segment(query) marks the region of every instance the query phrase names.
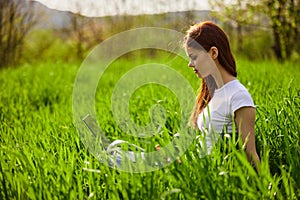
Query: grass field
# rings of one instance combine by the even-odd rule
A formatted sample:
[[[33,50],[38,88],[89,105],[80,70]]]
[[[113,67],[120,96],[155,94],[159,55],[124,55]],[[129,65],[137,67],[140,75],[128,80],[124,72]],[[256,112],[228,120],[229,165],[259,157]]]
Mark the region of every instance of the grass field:
[[[217,148],[211,156],[200,158],[198,154],[198,143],[196,139],[181,158],[181,163],[176,162],[161,169],[147,173],[130,173],[118,171],[101,164],[83,145],[73,124],[72,103],[72,89],[79,65],[56,62],[32,65],[24,65],[14,69],[5,69],[0,72],[0,199],[296,199],[300,198],[300,115],[300,70],[296,63],[287,62],[282,64],[270,61],[251,61],[238,59],[238,78],[249,90],[257,107],[256,129],[257,147],[262,161],[259,176],[248,162],[243,151],[235,149],[234,145],[229,145],[226,153]],[[149,62],[150,59],[134,59],[130,57],[116,61],[104,75],[96,99],[96,107],[99,123],[110,139],[126,139],[151,151],[158,142],[162,146],[171,140],[178,124],[178,105],[175,97],[164,88],[156,86],[143,87],[133,95],[130,110],[136,123],[146,124],[149,120],[148,107],[154,103],[160,102],[167,111],[167,121],[161,133],[144,141],[129,137],[116,126],[110,112],[110,98],[114,85],[121,75],[133,66]],[[187,65],[186,60],[175,58],[170,62],[165,56],[155,60],[167,64],[182,73],[196,91],[200,82]]]

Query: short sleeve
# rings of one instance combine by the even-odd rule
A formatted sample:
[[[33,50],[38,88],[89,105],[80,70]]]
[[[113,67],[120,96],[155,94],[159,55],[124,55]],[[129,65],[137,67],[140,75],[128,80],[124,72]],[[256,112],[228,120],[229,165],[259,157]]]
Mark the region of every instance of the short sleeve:
[[[243,107],[251,107],[255,108],[255,106],[253,100],[251,96],[247,90],[241,90],[237,92],[232,96],[230,103],[231,103],[231,112],[233,113],[237,110]]]

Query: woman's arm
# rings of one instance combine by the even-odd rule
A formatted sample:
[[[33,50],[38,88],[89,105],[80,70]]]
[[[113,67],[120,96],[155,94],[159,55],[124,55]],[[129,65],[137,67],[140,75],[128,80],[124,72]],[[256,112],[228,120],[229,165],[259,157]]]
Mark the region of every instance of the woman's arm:
[[[255,113],[255,108],[251,107],[243,107],[235,111],[235,122],[237,126],[239,134],[241,134],[242,140],[245,145],[245,148],[246,152],[249,162],[253,162],[257,171],[258,171],[258,164],[260,161],[259,157],[256,150],[255,139],[255,132],[254,128],[255,124],[255,117],[256,111]]]

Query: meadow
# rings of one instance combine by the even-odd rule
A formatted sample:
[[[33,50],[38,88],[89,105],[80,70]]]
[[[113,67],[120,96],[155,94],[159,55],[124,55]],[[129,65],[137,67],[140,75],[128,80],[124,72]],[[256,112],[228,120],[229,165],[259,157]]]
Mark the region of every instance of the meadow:
[[[243,149],[230,144],[218,144],[212,155],[201,158],[198,153],[199,141],[195,140],[180,158],[181,162],[175,162],[163,168],[147,173],[131,173],[119,171],[104,165],[91,154],[83,144],[73,123],[72,104],[72,96],[73,86],[80,63],[49,62],[23,65],[16,68],[1,69],[0,75],[0,199],[296,199],[300,198],[300,113],[300,71],[297,62],[253,61],[237,58],[238,78],[249,90],[257,107],[256,126],[256,144],[262,162],[258,174],[247,160]],[[145,141],[128,136],[117,127],[110,112],[110,98],[115,84],[122,75],[134,66],[152,62],[164,63],[171,66],[185,77],[196,92],[201,82],[188,67],[184,59],[162,55],[146,58],[129,55],[114,62],[101,79],[96,98],[96,109],[100,125],[109,139],[125,139],[154,152],[156,143],[163,146],[169,142],[177,131],[180,109],[175,96],[165,88],[155,85],[141,88],[134,93],[130,105],[130,111],[136,123],[145,124],[149,122],[148,108],[153,104],[160,103],[167,111],[167,121],[161,132]],[[222,151],[222,145],[226,145],[227,151]]]

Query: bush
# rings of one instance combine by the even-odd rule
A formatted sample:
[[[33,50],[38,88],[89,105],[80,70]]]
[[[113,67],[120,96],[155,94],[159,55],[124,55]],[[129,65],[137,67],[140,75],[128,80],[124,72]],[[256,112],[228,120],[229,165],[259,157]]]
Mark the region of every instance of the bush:
[[[71,53],[74,51],[71,46],[69,41],[64,41],[59,37],[57,37],[54,33],[54,31],[45,29],[34,30],[29,36],[25,44],[25,50],[23,56],[23,61],[27,63],[35,63],[41,61],[60,61],[69,62],[75,60],[75,55]]]

